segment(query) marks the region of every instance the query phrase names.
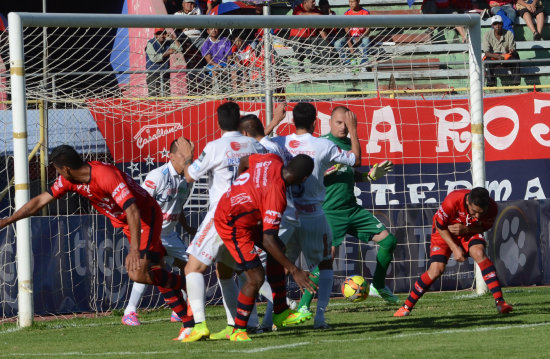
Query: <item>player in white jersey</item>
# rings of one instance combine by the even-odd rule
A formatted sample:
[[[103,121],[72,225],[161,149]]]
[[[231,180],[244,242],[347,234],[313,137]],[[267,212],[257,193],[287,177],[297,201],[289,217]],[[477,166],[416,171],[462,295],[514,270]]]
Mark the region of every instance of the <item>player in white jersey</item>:
[[[207,213],[187,251],[189,259],[185,269],[188,299],[195,319],[195,326],[189,337],[182,341],[186,342],[192,342],[208,337],[212,339],[228,339],[225,334],[232,333],[237,302],[238,289],[233,279],[233,272],[234,261],[216,232],[213,221],[214,214],[218,202],[221,197],[230,187],[237,175],[240,158],[256,153],[265,153],[265,149],[255,139],[244,136],[239,132],[240,109],[235,102],[228,102],[219,106],[217,110],[218,124],[222,132],[222,137],[207,144],[198,159],[192,162],[194,149],[193,144],[183,139],[181,144],[187,146],[185,172],[185,177],[189,184],[207,173],[209,186],[209,209]],[[220,332],[211,335],[206,325],[205,316],[205,284],[203,274],[210,265],[217,262],[217,272],[226,310],[228,326]]]
[[[169,162],[149,172],[142,186],[160,205],[163,216],[161,239],[167,253],[164,260],[171,262],[180,269],[182,273],[187,262],[186,246],[176,231],[176,226],[179,222],[183,229],[191,235],[195,234],[196,230],[188,225],[183,210],[183,206],[187,199],[191,188],[183,176],[183,170],[185,159],[182,149],[178,147],[175,140],[170,145]],[[136,311],[147,284],[134,283],[128,304],[121,322],[132,327],[140,324]],[[184,324],[180,335],[189,334],[193,325],[191,316]],[[179,315],[173,311],[172,315],[173,321],[180,321]]]
[[[359,166],[361,162],[361,154],[357,130],[357,121],[355,115],[351,112],[345,116],[345,122],[348,127],[352,146],[350,151],[343,151],[330,140],[312,136],[316,125],[317,110],[311,103],[298,103],[293,110],[293,119],[296,129],[296,133],[286,136],[273,138],[285,151],[285,155],[290,158],[300,154],[306,154],[314,159],[315,166],[312,174],[304,184],[292,187],[292,192],[298,224],[294,221],[288,220],[288,216],[284,215],[279,234],[280,238],[286,246],[286,255],[291,261],[296,260],[302,251],[310,270],[318,265],[319,271],[318,279],[319,283],[317,309],[313,328],[325,329],[330,328],[326,323],[324,314],[329,301],[332,288],[333,276],[331,257],[331,232],[322,208],[325,195],[324,174],[331,166],[338,163],[350,166]],[[311,318],[309,310],[301,311],[305,317]]]

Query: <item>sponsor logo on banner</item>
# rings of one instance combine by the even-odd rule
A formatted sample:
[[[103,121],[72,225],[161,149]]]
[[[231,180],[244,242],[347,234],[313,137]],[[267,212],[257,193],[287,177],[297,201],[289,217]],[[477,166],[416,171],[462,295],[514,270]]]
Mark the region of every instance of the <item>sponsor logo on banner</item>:
[[[142,127],[139,131],[133,138],[135,141],[138,148],[141,149],[146,145],[161,138],[165,137],[170,134],[183,130],[183,126],[179,123],[166,123],[168,124],[156,125],[147,125]]]

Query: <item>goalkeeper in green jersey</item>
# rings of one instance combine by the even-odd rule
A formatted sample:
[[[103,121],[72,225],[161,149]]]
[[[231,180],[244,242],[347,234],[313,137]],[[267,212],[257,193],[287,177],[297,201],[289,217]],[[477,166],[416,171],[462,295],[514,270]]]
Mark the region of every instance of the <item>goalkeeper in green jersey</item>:
[[[324,181],[326,188],[326,194],[323,209],[332,232],[332,260],[334,260],[337,247],[343,243],[346,234],[350,234],[365,242],[372,240],[379,245],[376,261],[376,268],[370,288],[370,295],[380,297],[388,303],[396,304],[400,301],[385,284],[386,273],[393,256],[396,245],[396,237],[388,231],[384,225],[370,212],[358,204],[354,192],[355,182],[376,181],[394,168],[391,161],[383,161],[382,163],[374,165],[368,173],[357,172],[353,167],[337,164],[326,171]],[[320,136],[330,140],[346,152],[351,149],[351,142],[348,136],[348,130],[344,122],[344,114],[350,110],[343,106],[338,106],[332,112],[330,120],[330,133]],[[306,291],[298,306],[299,310],[308,310],[313,295]],[[317,267],[311,274],[317,274]]]

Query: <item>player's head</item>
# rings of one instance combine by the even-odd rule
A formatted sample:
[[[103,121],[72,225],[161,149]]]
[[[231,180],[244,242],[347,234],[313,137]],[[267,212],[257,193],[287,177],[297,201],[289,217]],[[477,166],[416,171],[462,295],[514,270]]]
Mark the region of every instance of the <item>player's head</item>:
[[[466,198],[467,209],[469,213],[472,217],[478,218],[486,212],[489,206],[490,198],[488,190],[482,187],[474,187]]]
[[[303,183],[311,174],[314,168],[314,163],[313,159],[309,156],[304,154],[299,154],[291,159],[288,163],[283,170],[283,178],[285,182],[288,185]]]
[[[177,172],[181,175],[183,175],[186,159],[185,155],[182,149],[178,147],[177,143],[177,139],[173,141],[172,142],[170,146],[169,157],[169,158],[172,165],[176,171]]]
[[[348,136],[349,131],[345,123],[344,119],[344,115],[349,111],[350,111],[347,107],[343,106],[338,106],[333,109],[329,123],[331,133],[334,137],[339,138],[344,138]]]
[[[68,145],[60,145],[52,150],[50,155],[50,159],[59,174],[66,179],[72,181],[73,178],[71,174],[72,170],[77,170],[83,167],[85,163],[79,153],[72,147]]]
[[[296,105],[293,110],[293,121],[296,129],[304,129],[311,133],[314,131],[315,123],[317,115],[317,112],[314,106],[311,103],[303,102]]]
[[[225,131],[238,131],[240,122],[240,109],[237,103],[233,102],[226,102],[218,107],[217,111],[218,119],[218,124],[220,128]]]
[[[245,135],[254,138],[264,137],[264,127],[261,121],[257,116],[253,114],[249,114],[244,116],[240,118],[240,131]]]

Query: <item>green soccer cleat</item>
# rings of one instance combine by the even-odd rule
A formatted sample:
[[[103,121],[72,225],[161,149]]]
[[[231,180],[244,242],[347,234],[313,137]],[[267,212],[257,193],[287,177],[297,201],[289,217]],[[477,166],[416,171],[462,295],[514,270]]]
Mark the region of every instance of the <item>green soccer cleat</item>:
[[[235,329],[231,335],[230,336],[229,340],[235,342],[248,342],[252,340],[248,337],[246,329]]]
[[[281,313],[277,314],[273,314],[273,324],[279,328],[284,326],[302,323],[312,318],[312,313],[307,310],[304,305],[303,307],[299,309],[305,308],[305,311],[295,311],[288,308]]]
[[[216,333],[214,333],[210,334],[209,339],[214,340],[229,340],[232,333],[233,333],[234,327],[228,325],[222,330]]]
[[[202,322],[195,325],[189,336],[183,339],[182,342],[186,343],[191,342],[199,341],[199,340],[208,338],[210,334],[210,332],[206,325],[206,322]]]
[[[399,304],[399,298],[392,293],[390,289],[386,286],[381,289],[377,289],[373,286],[372,282],[369,291],[369,296],[378,297],[382,298],[386,303],[391,304]]]

